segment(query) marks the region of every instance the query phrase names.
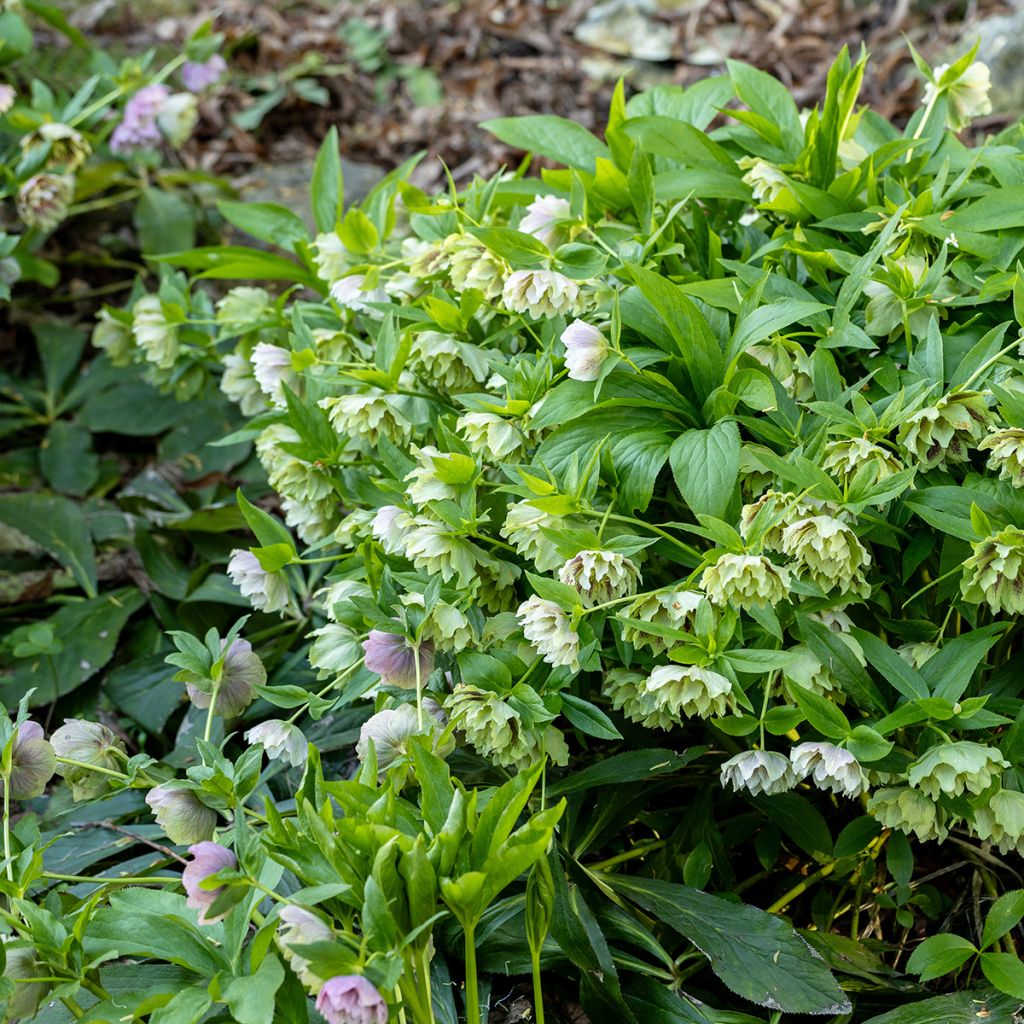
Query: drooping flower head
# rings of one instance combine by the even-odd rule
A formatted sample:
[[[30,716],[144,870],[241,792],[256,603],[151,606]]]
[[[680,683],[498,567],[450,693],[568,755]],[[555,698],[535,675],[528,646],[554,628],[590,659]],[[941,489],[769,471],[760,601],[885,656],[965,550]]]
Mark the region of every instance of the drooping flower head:
[[[388,1024],[388,1011],[386,1001],[374,985],[362,975],[335,976],[323,983],[316,1000],[316,1009],[329,1024]]]
[[[74,194],[74,178],[69,175],[44,172],[27,179],[17,192],[16,205],[19,216],[26,226],[43,231],[53,231],[65,218]]]
[[[921,790],[934,800],[942,793],[955,798],[966,792],[977,795],[985,792],[1000,773],[1000,769],[1009,767],[1009,762],[1004,759],[998,749],[969,741],[938,743],[931,747],[907,769],[907,780],[910,785]]]
[[[512,312],[527,313],[535,318],[540,319],[575,313],[580,306],[580,288],[576,282],[556,271],[542,269],[514,271],[505,282],[502,294],[504,304]]]
[[[866,808],[885,827],[897,829],[907,835],[914,834],[921,842],[933,839],[944,840],[948,833],[943,812],[930,797],[920,790],[905,786],[880,788],[871,795]]]
[[[870,565],[870,556],[852,529],[840,520],[831,516],[819,515],[797,520],[782,531],[781,544],[782,551],[796,559],[802,573],[826,591],[837,589],[842,593],[850,591],[862,591],[867,585],[862,571]]]
[[[722,764],[720,774],[722,787],[729,786],[738,792],[744,790],[755,796],[760,794],[773,795],[791,790],[796,783],[789,758],[778,752],[763,750],[747,750],[736,755]]]
[[[527,212],[519,223],[519,230],[536,238],[553,250],[565,233],[560,222],[570,219],[571,211],[569,201],[557,196],[538,196],[527,206]]]
[[[908,416],[899,429],[898,438],[910,457],[925,471],[946,463],[961,463],[967,461],[970,447],[982,441],[993,418],[983,394],[975,391],[963,391],[945,395],[933,405]]]
[[[59,757],[110,770],[115,770],[121,766],[117,752],[125,754],[125,745],[110,728],[100,723],[75,719],[65,719],[65,724],[53,732],[51,741],[55,754]],[[90,799],[99,796],[109,788],[109,778],[103,774],[77,765],[59,764],[57,770],[63,775],[70,786],[75,800]]]
[[[192,844],[211,839],[217,822],[217,813],[202,803],[193,791],[168,783],[163,783],[150,790],[146,797],[146,801],[160,826],[173,843],[181,845]]]
[[[365,655],[365,667],[370,671],[379,674],[384,685],[408,689],[417,688],[417,677],[422,686],[433,671],[434,661],[434,647],[432,642],[423,639],[417,647],[404,635],[376,630],[371,630],[363,644]]]
[[[215,54],[204,62],[187,61],[183,64],[180,71],[182,82],[188,90],[194,93],[200,92],[216,84],[227,70],[227,64],[224,58],[219,54]]]
[[[249,743],[262,745],[268,758],[272,760],[279,760],[289,764],[293,767],[300,767],[305,763],[308,752],[308,742],[298,726],[286,721],[272,719],[261,722],[246,732],[245,737]]]
[[[231,552],[231,556],[227,569],[230,578],[255,609],[270,612],[278,611],[287,606],[289,594],[287,579],[280,572],[268,572],[263,568],[258,559],[251,551],[236,549]]]
[[[323,980],[311,970],[309,961],[293,951],[291,947],[311,945],[315,943],[333,941],[333,930],[317,916],[308,910],[295,904],[288,904],[279,911],[280,924],[277,934],[278,945],[292,970],[306,987],[316,993],[323,984]]]
[[[164,310],[163,304],[157,295],[146,295],[139,298],[132,307],[132,329],[135,340],[147,361],[164,370],[173,368],[179,354],[180,346],[177,326],[170,322]]]
[[[211,924],[221,920],[225,915],[207,916],[208,912],[218,897],[224,890],[224,886],[205,888],[201,885],[207,878],[225,868],[233,868],[237,866],[237,860],[233,852],[221,845],[211,841],[202,841],[189,847],[188,851],[192,859],[184,868],[182,874],[182,883],[187,895],[186,905],[200,912],[199,924]]]
[[[565,348],[565,362],[569,378],[578,381],[596,381],[600,375],[601,367],[609,353],[610,347],[603,334],[594,326],[580,319],[576,319],[562,331],[560,339]]]
[[[256,693],[254,687],[265,684],[267,677],[265,668],[260,658],[253,650],[250,642],[237,637],[224,655],[222,674],[218,684],[214,712],[226,718],[237,717],[255,699]],[[213,695],[188,682],[186,688],[191,701],[198,709],[208,709]]]
[[[954,131],[959,131],[977,117],[991,113],[992,105],[989,96],[991,85],[990,69],[983,61],[973,61],[956,80],[943,86],[937,84],[950,65],[946,63],[938,65],[933,72],[934,81],[926,82],[922,102],[927,106],[934,104],[936,95],[940,93],[947,97],[947,126]]]
[[[635,593],[641,573],[631,559],[617,552],[604,550],[583,550],[566,562],[558,573],[560,581],[576,590],[580,595],[582,606],[589,608]]]
[[[795,777],[802,780],[810,776],[817,788],[854,798],[868,789],[868,780],[857,759],[847,750],[826,742],[804,742],[791,750],[791,760]]]
[[[681,665],[673,664],[657,666],[651,672],[645,684],[645,693],[667,712],[674,716],[707,718],[712,716],[720,717],[726,714],[732,690],[731,682],[720,673],[694,665]]]
[[[55,750],[45,738],[42,726],[30,719],[20,724],[12,746],[12,760],[10,782],[10,792],[12,799],[27,800],[41,796],[57,767]],[[0,792],[4,782],[0,780]]]
[[[1009,480],[1014,488],[1024,487],[1024,429],[1008,428],[993,431],[978,444],[978,450],[989,451],[988,464],[990,469],[999,471],[999,478]]]
[[[974,544],[972,555],[964,561],[961,590],[965,599],[974,603],[987,602],[993,612],[1004,612],[1015,615],[1024,614],[1024,530],[1008,525],[994,535]]]
[[[122,119],[110,137],[110,147],[113,152],[124,154],[138,148],[153,148],[161,143],[162,135],[157,123],[157,117],[170,95],[170,89],[162,84],[153,84],[140,89],[130,98],[125,106]]]
[[[516,613],[525,637],[550,666],[569,666],[573,672],[578,671],[579,637],[565,612],[556,603],[534,596],[520,605]]]
[[[756,606],[777,604],[787,597],[789,585],[789,572],[783,567],[777,566],[763,555],[746,555],[727,552],[719,556],[716,563],[705,569],[700,583],[712,604],[727,607],[748,608]]]

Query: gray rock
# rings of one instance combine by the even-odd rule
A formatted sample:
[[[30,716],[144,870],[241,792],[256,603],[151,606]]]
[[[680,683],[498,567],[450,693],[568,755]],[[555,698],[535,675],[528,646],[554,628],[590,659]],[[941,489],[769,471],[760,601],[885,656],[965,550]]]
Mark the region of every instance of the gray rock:
[[[269,202],[285,206],[302,216],[309,226],[313,227],[312,215],[310,207],[310,182],[313,168],[312,161],[303,161],[263,165],[236,185],[245,200],[256,202]],[[356,163],[342,160],[346,204],[361,201],[386,173],[384,169],[372,164]]]

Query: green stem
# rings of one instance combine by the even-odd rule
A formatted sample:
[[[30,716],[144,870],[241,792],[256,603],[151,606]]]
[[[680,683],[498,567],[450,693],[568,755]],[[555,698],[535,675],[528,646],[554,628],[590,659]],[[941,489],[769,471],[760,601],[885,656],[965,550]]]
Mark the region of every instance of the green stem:
[[[427,945],[419,953],[420,968],[419,972],[421,980],[422,992],[422,1001],[426,1011],[426,1020],[431,1024],[435,1021],[432,1004],[432,990],[430,968]]]
[[[58,763],[80,768],[124,781],[130,781],[130,776],[116,770],[64,757],[58,756],[56,759]]]
[[[172,877],[137,876],[113,877],[72,875],[49,872],[43,872],[42,877],[56,881],[75,883],[118,884],[156,884],[163,885],[180,883],[180,878],[176,876]]]
[[[827,877],[834,871],[838,861],[831,861],[820,868],[815,872],[804,879],[767,908],[767,913],[778,913],[785,909],[792,901],[802,895],[806,890],[819,881]]]
[[[531,951],[532,969],[533,994],[535,1017],[536,1024],[545,1024],[545,1020],[540,963],[540,950]]]
[[[326,686],[319,691],[314,695],[317,699],[323,697],[361,667],[363,664],[364,659],[360,658],[357,662],[342,672]],[[308,709],[308,700],[304,705],[300,706],[295,712],[287,721],[288,725],[293,723]]]
[[[596,863],[586,865],[590,871],[602,871],[608,868],[630,860],[641,857],[660,849],[666,845],[666,840],[656,840],[649,843],[640,845]]]
[[[209,742],[212,731],[213,720],[220,686],[219,682],[215,682],[213,688],[207,713],[204,731],[204,741]]]
[[[467,1024],[482,1024],[480,1012],[475,941],[475,926],[464,925],[465,945],[466,999],[466,1011]]]
[[[3,785],[3,833],[4,853],[6,864],[6,873],[9,881],[14,882],[13,865],[11,857],[10,812],[10,779],[5,777]]]

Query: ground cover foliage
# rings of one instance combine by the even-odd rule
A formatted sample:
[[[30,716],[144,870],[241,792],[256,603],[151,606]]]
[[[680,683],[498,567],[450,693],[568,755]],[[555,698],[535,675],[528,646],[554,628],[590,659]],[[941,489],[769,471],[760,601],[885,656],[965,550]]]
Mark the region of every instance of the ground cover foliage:
[[[615,93],[603,139],[551,115],[489,122],[500,141],[562,165],[531,178],[530,165],[432,197],[409,183],[412,160],[346,211],[336,136],[327,136],[312,173],[313,231],[288,207],[220,202],[219,215],[258,242],[162,252],[160,281],[104,314],[92,339],[113,363],[173,382],[218,379],[247,422],[202,451],[254,446],[273,495],[243,486],[234,506],[188,511],[191,527],[214,518],[237,546],[209,551],[253,608],[205,627],[170,623],[166,659],[189,706],[173,741],[122,709],[105,724],[82,717],[45,731],[24,700],[4,729],[4,990],[12,1018],[191,1021],[480,1021],[521,992],[534,1019],[776,1023],[802,1015],[875,1024],[1014,1019],[1024,1000],[1024,969],[1015,949],[1024,908],[1016,857],[1024,830],[1017,617],[1024,583],[1024,406],[1020,375],[1022,159],[1018,127],[968,147],[956,135],[987,108],[988,71],[968,53],[951,67],[928,69],[922,107],[902,131],[856,102],[867,61],[840,54],[819,107],[801,113],[782,84],[743,63],[691,87]]]

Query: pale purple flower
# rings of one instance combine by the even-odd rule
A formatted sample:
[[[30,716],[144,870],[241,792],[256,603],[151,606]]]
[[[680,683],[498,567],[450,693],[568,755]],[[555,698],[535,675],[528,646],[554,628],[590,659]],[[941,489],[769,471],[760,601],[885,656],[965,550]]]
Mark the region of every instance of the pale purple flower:
[[[194,858],[187,864],[182,873],[182,882],[187,895],[186,906],[199,911],[199,924],[212,924],[222,919],[224,914],[208,917],[207,912],[224,889],[224,885],[208,889],[201,886],[203,881],[220,870],[237,867],[237,860],[233,852],[221,845],[211,841],[203,841],[189,847],[188,853]]]
[[[186,88],[192,92],[197,93],[217,83],[227,70],[227,63],[220,54],[215,54],[204,62],[185,61],[181,69],[181,79]]]
[[[14,88],[8,84],[0,84],[0,114],[4,114],[11,109],[16,99],[16,92]]]
[[[264,684],[267,678],[266,671],[259,656],[254,652],[249,641],[238,638],[231,645],[224,656],[223,670],[217,692],[215,713],[227,718],[237,717],[256,697],[254,686]],[[186,688],[191,701],[198,709],[206,709],[210,706],[212,694],[204,691],[192,683],[187,683]]]
[[[163,137],[156,120],[171,94],[167,85],[155,84],[141,88],[130,98],[125,107],[121,123],[116,127],[110,138],[110,149],[118,153],[126,153],[137,148],[152,148],[159,144]]]
[[[365,668],[380,675],[382,683],[406,689],[415,688],[417,679],[415,649],[406,637],[378,630],[371,630],[363,644],[365,655]],[[431,641],[421,641],[419,648],[419,677],[422,684],[433,670],[434,656],[434,647]]]
[[[294,390],[296,376],[293,368],[291,351],[276,345],[260,341],[254,348],[251,355],[253,375],[261,390],[270,398],[274,405],[282,407],[286,405],[283,388],[286,384]]]
[[[42,725],[27,719],[19,727],[12,747],[10,785],[12,797],[17,800],[32,799],[41,795],[56,770],[56,756],[51,744],[45,739]],[[0,793],[4,786],[0,783]]]
[[[375,986],[363,976],[358,975],[334,976],[325,982],[316,1000],[316,1009],[329,1024],[388,1024],[388,1011],[386,1002]]]
[[[387,294],[379,287],[368,290],[364,289],[365,275],[359,274],[353,274],[341,278],[330,285],[330,295],[338,304],[357,312],[368,310],[368,302],[387,302]]]

